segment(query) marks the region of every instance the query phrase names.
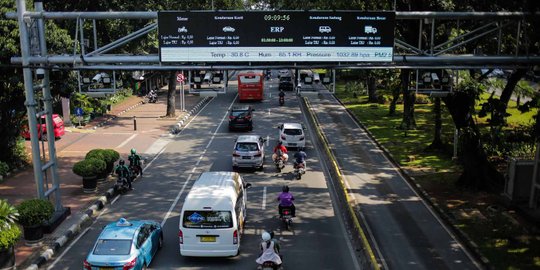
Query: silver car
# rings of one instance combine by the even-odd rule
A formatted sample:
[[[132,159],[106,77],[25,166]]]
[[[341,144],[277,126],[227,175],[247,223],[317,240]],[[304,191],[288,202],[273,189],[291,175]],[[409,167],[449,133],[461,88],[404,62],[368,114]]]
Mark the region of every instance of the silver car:
[[[236,139],[232,156],[232,163],[233,169],[244,168],[253,168],[257,169],[262,170],[264,166],[264,161],[265,157],[264,148],[265,139],[258,135],[241,135]]]

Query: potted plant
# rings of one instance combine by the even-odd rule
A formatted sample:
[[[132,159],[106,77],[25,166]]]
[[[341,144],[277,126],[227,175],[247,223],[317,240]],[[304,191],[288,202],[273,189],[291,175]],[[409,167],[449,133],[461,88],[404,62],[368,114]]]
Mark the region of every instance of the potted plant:
[[[106,164],[103,160],[96,158],[89,158],[78,162],[74,164],[72,171],[83,178],[83,192],[87,193],[91,193],[97,191],[97,176],[105,170]]]
[[[16,222],[19,215],[17,209],[9,204],[6,200],[0,200],[0,269],[14,269],[15,265],[15,250],[14,248],[16,243],[20,237],[21,232]]]
[[[95,158],[103,161],[107,164],[107,155],[104,151],[103,149],[95,149],[91,150],[86,154],[85,159]],[[105,168],[97,174],[97,179],[98,181],[102,181],[106,179],[108,174],[108,173],[105,166]]]
[[[41,199],[31,199],[22,202],[17,208],[19,215],[18,222],[23,226],[23,230],[24,238],[28,244],[33,244],[39,242],[43,237],[43,228],[42,224],[51,218],[54,212],[54,208],[51,202],[47,200]]]

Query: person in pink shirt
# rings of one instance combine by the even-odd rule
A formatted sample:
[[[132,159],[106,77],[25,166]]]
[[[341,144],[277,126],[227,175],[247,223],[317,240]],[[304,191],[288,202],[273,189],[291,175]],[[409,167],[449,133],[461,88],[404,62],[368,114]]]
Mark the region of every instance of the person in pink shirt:
[[[282,193],[280,193],[277,199],[279,202],[279,207],[278,205],[279,213],[280,217],[282,217],[282,210],[283,208],[287,208],[291,210],[291,213],[294,218],[295,216],[295,207],[293,202],[294,200],[293,194],[289,193],[289,188],[286,184],[282,189]]]

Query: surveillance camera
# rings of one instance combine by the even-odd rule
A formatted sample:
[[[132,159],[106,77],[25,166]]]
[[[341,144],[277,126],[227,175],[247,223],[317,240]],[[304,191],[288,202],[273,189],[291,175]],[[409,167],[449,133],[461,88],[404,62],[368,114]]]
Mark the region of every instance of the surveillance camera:
[[[38,68],[36,71],[37,78],[39,79],[43,79],[45,76],[45,70],[42,68]]]
[[[102,74],[100,73],[99,73],[95,75],[92,80],[94,83],[98,83],[101,82],[102,78]]]

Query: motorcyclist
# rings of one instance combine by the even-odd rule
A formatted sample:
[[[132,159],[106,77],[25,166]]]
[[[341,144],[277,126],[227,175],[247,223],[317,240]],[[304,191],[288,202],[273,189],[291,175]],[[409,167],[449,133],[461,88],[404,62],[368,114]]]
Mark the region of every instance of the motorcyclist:
[[[273,150],[272,160],[274,161],[281,155],[282,158],[284,163],[288,160],[288,156],[287,152],[288,152],[287,148],[283,145],[281,141],[279,141]]]
[[[141,176],[143,175],[143,171],[141,165],[141,156],[137,154],[136,149],[132,147],[130,156],[128,157],[129,163],[130,161],[130,166],[136,166]],[[134,177],[136,177],[135,175]]]
[[[126,179],[128,184],[128,188],[131,190],[133,189],[132,186],[129,168],[125,165],[125,162],[122,158],[119,162],[119,164],[115,167],[114,171],[116,175],[117,175],[119,179],[124,178]]]
[[[150,90],[150,93],[149,91],[148,95],[149,100],[157,99],[157,88],[155,89]]]
[[[263,232],[262,237],[262,241],[260,245],[262,252],[260,256],[256,259],[256,263],[259,264],[259,269],[263,268],[261,266],[264,262],[271,261],[275,263],[278,267],[280,267],[282,263],[281,257],[279,256],[279,252],[276,248],[276,246],[275,242],[271,240],[271,235],[267,232]]]
[[[278,90],[280,91],[279,94],[279,99],[280,103],[283,102],[284,102],[285,94],[283,90],[283,89]]]
[[[305,168],[305,161],[307,157],[307,154],[302,150],[298,150],[294,155],[295,160],[294,167],[296,168],[299,164],[303,164]]]
[[[282,210],[283,208],[287,208],[291,210],[291,213],[292,217],[295,217],[295,206],[293,202],[294,200],[293,194],[289,193],[289,187],[286,185],[282,187],[282,194],[281,192],[277,199],[279,202],[278,208],[280,219],[282,216]]]

